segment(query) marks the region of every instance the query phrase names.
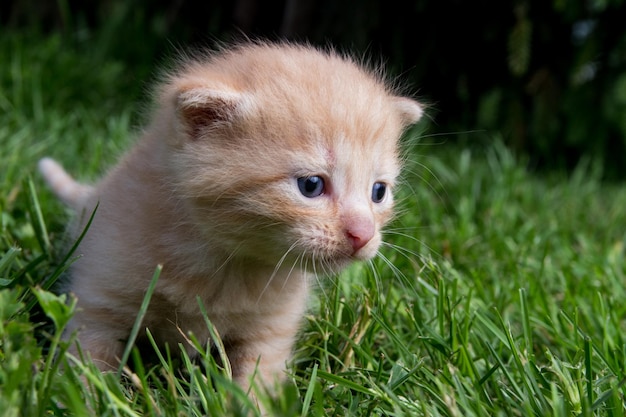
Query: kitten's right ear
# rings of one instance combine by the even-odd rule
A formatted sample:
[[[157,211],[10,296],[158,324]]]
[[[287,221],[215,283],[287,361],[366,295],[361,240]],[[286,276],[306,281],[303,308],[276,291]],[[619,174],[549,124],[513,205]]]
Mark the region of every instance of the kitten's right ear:
[[[196,140],[208,132],[219,127],[232,123],[243,116],[249,108],[249,99],[244,94],[228,90],[213,89],[205,87],[195,87],[180,92],[176,98],[176,109],[179,120],[187,133],[192,140]]]

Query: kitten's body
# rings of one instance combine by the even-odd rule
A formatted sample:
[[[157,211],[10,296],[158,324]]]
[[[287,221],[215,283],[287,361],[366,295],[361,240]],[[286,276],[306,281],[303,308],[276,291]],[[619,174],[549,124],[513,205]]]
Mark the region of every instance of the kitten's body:
[[[144,323],[162,344],[183,342],[182,332],[193,332],[200,341],[210,340],[197,303],[198,296],[225,343],[235,378],[245,385],[258,360],[260,376],[267,382],[281,376],[305,307],[311,273],[337,271],[353,261],[374,257],[380,244],[380,230],[392,213],[391,189],[399,170],[397,143],[403,129],[418,119],[422,111],[416,102],[395,96],[381,79],[342,57],[300,46],[251,44],[185,64],[162,85],[154,119],[134,149],[93,189],[76,183],[52,160],[42,159],[40,168],[59,197],[83,214],[75,229],[78,233],[97,204],[94,220],[78,250],[81,257],[72,267],[70,289],[78,297],[80,310],[71,322],[68,332],[79,330],[79,342],[104,368],[116,366],[156,266],[164,265]],[[321,194],[315,187],[323,180]]]

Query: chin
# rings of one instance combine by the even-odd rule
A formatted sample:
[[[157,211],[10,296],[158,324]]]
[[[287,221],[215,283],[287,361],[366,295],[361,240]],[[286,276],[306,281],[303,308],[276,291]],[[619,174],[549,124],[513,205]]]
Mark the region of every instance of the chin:
[[[372,258],[375,254],[371,256],[369,254],[365,255],[361,255],[357,254],[351,255],[340,254],[332,256],[320,257],[312,260],[309,264],[307,268],[309,271],[317,274],[335,275],[340,273],[351,265],[358,262],[366,261]]]

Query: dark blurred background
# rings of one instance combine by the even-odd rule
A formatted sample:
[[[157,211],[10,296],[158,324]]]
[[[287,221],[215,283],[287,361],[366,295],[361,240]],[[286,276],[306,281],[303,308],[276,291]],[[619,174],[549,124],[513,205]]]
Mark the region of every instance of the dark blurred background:
[[[124,75],[140,89],[156,68],[178,49],[240,39],[246,36],[279,39],[305,40],[322,45],[329,44],[377,59],[383,57],[392,74],[401,76],[409,85],[413,94],[431,104],[429,134],[446,133],[441,140],[473,144],[480,144],[499,138],[517,152],[527,155],[533,169],[572,168],[585,158],[602,160],[605,179],[622,179],[626,177],[626,0],[474,0],[417,0],[401,2],[392,0],[296,0],[278,1],[244,0],[174,1],[152,0],[1,0],[0,23],[3,31],[35,31],[40,34],[62,33],[67,44],[94,45],[100,54],[124,62],[131,70]]]

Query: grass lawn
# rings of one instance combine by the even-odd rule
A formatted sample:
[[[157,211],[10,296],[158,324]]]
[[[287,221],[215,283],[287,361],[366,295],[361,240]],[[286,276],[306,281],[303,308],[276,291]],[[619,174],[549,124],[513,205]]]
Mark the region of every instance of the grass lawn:
[[[257,394],[271,416],[392,416],[622,416],[626,414],[626,288],[626,185],[599,182],[601,166],[583,163],[574,173],[529,173],[524,160],[517,159],[495,140],[492,145],[461,148],[412,136],[397,220],[389,227],[383,255],[370,264],[358,265],[325,283],[312,302],[295,350],[288,385],[276,399]],[[146,368],[133,350],[135,367],[102,375],[90,364],[64,354],[66,347],[59,332],[72,313],[72,303],[47,291],[72,260],[71,243],[64,240],[63,227],[70,214],[44,186],[35,169],[36,160],[47,154],[56,158],[81,179],[95,179],[127,148],[140,124],[148,79],[138,77],[132,68],[101,56],[87,41],[67,44],[58,36],[46,37],[0,33],[0,366],[0,409],[3,417],[91,415],[114,416],[153,416],[249,415],[254,413],[247,396],[233,385],[226,370],[204,351],[200,362],[172,361],[166,351],[159,351],[161,365]]]

